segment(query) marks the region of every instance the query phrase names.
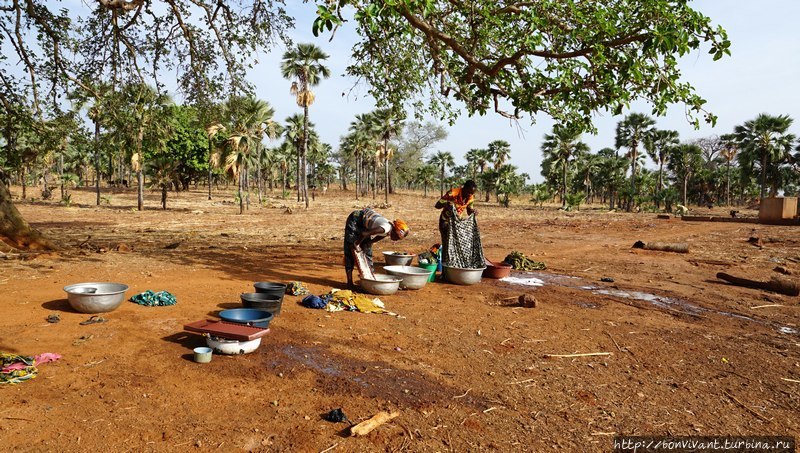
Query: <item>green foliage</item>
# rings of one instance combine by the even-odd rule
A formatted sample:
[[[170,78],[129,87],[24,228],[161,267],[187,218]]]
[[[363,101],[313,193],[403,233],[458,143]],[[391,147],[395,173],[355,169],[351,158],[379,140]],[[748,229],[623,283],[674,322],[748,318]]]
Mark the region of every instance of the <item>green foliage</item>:
[[[566,207],[564,208],[566,211],[570,211],[574,209],[579,210],[580,204],[584,202],[585,198],[585,193],[574,193],[566,195]]]
[[[199,121],[198,113],[195,108],[184,106],[173,106],[168,109],[170,122],[171,136],[166,142],[165,154],[174,161],[178,163],[175,169],[177,179],[185,188],[190,182],[205,178],[208,170],[208,154],[209,138]]]
[[[757,171],[760,176],[761,198],[765,197],[768,185],[772,194],[776,195],[782,184],[783,179],[781,169],[792,160],[790,153],[796,137],[788,132],[788,128],[792,125],[793,119],[785,115],[773,116],[765,114],[760,114],[756,118],[736,127],[733,136],[737,142],[739,149],[738,160],[743,171],[743,177],[748,178],[755,177]]]
[[[696,115],[704,114],[706,121],[714,123],[715,117],[704,110],[705,103],[681,77],[677,64],[677,58],[706,45],[715,60],[728,54],[730,45],[725,31],[681,0],[650,0],[635,2],[580,2],[557,0],[511,3],[483,0],[452,2],[444,0],[399,0],[388,2],[373,0],[317,0],[317,18],[311,30],[317,33],[343,24],[341,9],[348,5],[355,6],[355,21],[361,40],[355,47],[349,74],[366,80],[372,86],[370,93],[383,105],[400,105],[410,102],[451,121],[459,114],[455,103],[463,104],[468,114],[484,114],[493,109],[509,117],[545,112],[561,124],[582,124],[590,127],[592,112],[605,109],[617,114],[637,99],[649,100],[655,115],[664,114],[669,104],[683,103],[697,125]]]

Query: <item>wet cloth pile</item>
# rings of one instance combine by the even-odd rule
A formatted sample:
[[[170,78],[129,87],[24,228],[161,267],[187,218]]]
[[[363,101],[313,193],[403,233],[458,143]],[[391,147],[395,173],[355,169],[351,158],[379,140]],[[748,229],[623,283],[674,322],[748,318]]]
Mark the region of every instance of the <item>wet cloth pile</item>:
[[[384,303],[378,298],[371,299],[362,294],[355,293],[349,290],[343,290],[333,289],[327,294],[320,296],[310,295],[303,299],[303,305],[310,308],[324,309],[329,312],[346,311],[356,311],[364,313],[371,313],[388,314],[394,316],[398,315],[385,309]]]
[[[7,353],[0,353],[0,385],[5,384],[17,384],[35,378],[38,373],[37,365],[40,365],[44,363],[53,362],[61,358],[60,354],[50,353],[45,353],[34,356],[24,356]]]
[[[542,270],[546,269],[545,263],[532,260],[519,251],[513,251],[504,258],[504,263],[511,265],[513,269],[529,271],[534,270]]]
[[[166,291],[155,292],[148,290],[140,294],[132,296],[130,300],[135,303],[145,306],[168,306],[175,305],[177,302],[175,297],[170,293]]]
[[[297,281],[293,281],[287,285],[286,294],[297,296],[298,295],[306,295],[310,293],[307,287],[301,282]]]

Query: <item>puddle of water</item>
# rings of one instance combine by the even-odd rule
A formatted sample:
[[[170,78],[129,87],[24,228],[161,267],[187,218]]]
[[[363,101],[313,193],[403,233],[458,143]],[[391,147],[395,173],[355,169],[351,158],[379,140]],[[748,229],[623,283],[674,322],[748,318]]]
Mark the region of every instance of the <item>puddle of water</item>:
[[[537,272],[526,272],[519,274],[524,277],[507,277],[500,280],[509,283],[530,286],[542,286],[546,284],[552,284],[589,291],[593,293],[623,298],[645,301],[656,307],[681,311],[691,315],[698,315],[702,313],[713,313],[732,318],[774,327],[782,334],[798,334],[798,329],[777,325],[773,323],[756,319],[748,316],[730,312],[708,309],[689,303],[680,299],[636,291],[628,291],[613,289],[606,289],[602,287],[588,284],[582,279],[578,277],[556,274],[552,274]],[[589,307],[576,303],[584,308],[597,308]]]
[[[527,278],[523,278],[511,276],[500,279],[500,281],[512,284],[527,286],[531,286],[538,287],[544,285],[544,281],[540,279],[532,277]]]
[[[627,291],[608,289],[600,289],[591,291],[595,294],[609,295],[618,297],[645,301],[655,306],[662,308],[677,309],[692,314],[700,314],[708,311],[708,310],[675,298],[659,296],[653,294],[635,291]]]

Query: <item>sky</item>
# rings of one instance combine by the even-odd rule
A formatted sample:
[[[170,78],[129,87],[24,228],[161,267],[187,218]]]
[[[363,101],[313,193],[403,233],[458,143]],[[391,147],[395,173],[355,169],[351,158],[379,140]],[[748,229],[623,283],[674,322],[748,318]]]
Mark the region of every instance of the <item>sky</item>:
[[[695,87],[699,95],[707,100],[706,108],[719,117],[714,128],[702,122],[698,131],[687,121],[683,105],[672,106],[665,117],[656,118],[657,128],[679,131],[682,141],[732,132],[734,127],[762,113],[789,115],[797,121],[791,131],[800,136],[800,92],[795,85],[800,78],[800,27],[795,26],[800,13],[800,0],[703,0],[690,2],[691,6],[711,18],[712,23],[723,26],[729,34],[732,55],[715,62],[707,52],[707,47],[686,56],[679,62],[684,79]],[[358,38],[352,24],[345,24],[329,43],[329,35],[313,36],[311,28],[315,10],[313,3],[288,0],[288,10],[298,20],[290,35],[295,42],[310,42],[322,48],[330,57],[327,64],[333,74],[315,89],[316,100],[309,114],[322,140],[335,148],[357,114],[372,111],[375,106],[364,85],[351,91],[355,81],[343,75],[350,61],[351,49]],[[532,177],[531,182],[541,182],[540,167],[542,156],[540,149],[543,135],[551,131],[553,121],[545,115],[538,116],[534,125],[528,118],[513,123],[494,112],[484,116],[468,117],[463,113],[453,126],[444,125],[449,133],[449,137],[438,145],[437,150],[448,151],[454,155],[457,165],[465,164],[464,155],[471,148],[484,148],[492,140],[505,140],[511,144],[511,163]],[[300,111],[289,91],[290,83],[280,76],[280,60],[285,48],[279,47],[259,57],[259,61],[248,77],[256,85],[256,95],[270,103],[276,110],[275,118],[280,121]],[[598,135],[584,135],[583,140],[595,152],[604,147],[613,147],[615,127],[625,114],[632,112],[651,113],[651,107],[644,103],[636,103],[621,116],[599,115],[594,120]]]

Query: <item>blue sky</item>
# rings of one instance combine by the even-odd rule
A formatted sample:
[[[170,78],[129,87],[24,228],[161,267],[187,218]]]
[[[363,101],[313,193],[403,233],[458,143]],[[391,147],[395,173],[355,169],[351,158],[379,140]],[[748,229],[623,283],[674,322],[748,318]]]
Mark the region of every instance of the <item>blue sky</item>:
[[[679,62],[685,80],[693,84],[700,95],[708,101],[707,108],[719,117],[716,127],[704,125],[697,131],[687,122],[683,105],[672,106],[665,117],[657,118],[657,128],[678,130],[682,140],[686,140],[731,132],[733,127],[755,117],[758,113],[787,114],[800,121],[800,92],[795,83],[800,77],[800,28],[795,26],[800,13],[800,2],[793,0],[704,0],[691,2],[692,6],[726,29],[732,43],[731,56],[714,63],[706,48],[685,57]],[[316,88],[317,99],[310,112],[310,118],[316,125],[322,140],[336,147],[356,114],[367,112],[375,107],[364,86],[343,97],[353,86],[354,81],[342,75],[350,60],[350,49],[357,39],[352,27],[346,24],[329,43],[327,34],[316,39],[310,31],[315,9],[313,5],[289,0],[289,10],[297,19],[297,26],[290,34],[296,42],[311,42],[323,48],[330,56],[328,63],[333,75]],[[458,164],[464,163],[463,155],[470,149],[484,147],[492,140],[501,139],[512,144],[511,163],[531,175],[534,181],[541,181],[540,170],[542,136],[551,130],[552,120],[541,114],[532,126],[527,118],[516,124],[493,113],[482,117],[461,117],[454,126],[448,127],[449,138],[439,145],[439,149],[452,152]],[[257,95],[274,105],[278,121],[300,111],[289,92],[289,82],[280,76],[279,65],[284,48],[276,48],[271,53],[260,56],[259,63],[249,75],[257,88]],[[583,136],[593,151],[614,145],[614,128],[621,117],[605,115],[596,117],[597,136]],[[633,105],[631,111],[650,114],[651,108],[644,103]],[[792,130],[797,134],[800,128],[798,122]]]

